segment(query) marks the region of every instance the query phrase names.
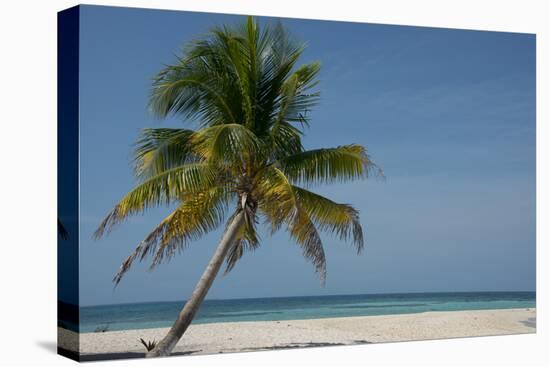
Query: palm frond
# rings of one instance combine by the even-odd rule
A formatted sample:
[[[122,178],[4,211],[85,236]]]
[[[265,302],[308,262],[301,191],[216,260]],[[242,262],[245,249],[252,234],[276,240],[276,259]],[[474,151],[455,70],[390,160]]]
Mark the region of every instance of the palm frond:
[[[220,89],[222,80],[213,79],[207,68],[203,65],[198,64],[196,59],[189,65],[170,65],[158,74],[154,82],[150,98],[149,106],[154,114],[163,118],[171,114],[180,114],[189,119],[199,118],[211,123],[222,121],[233,123],[238,122],[238,116],[236,116],[224,90]]]
[[[219,169],[211,165],[203,163],[192,163],[170,169],[148,179],[141,183],[126,195],[106,216],[99,226],[94,235],[97,238],[101,237],[106,231],[110,231],[113,227],[131,215],[143,212],[148,208],[155,207],[162,205],[167,205],[172,202],[180,200],[186,194],[203,191],[212,187],[215,183],[216,178],[219,174]]]
[[[136,147],[134,157],[134,172],[139,177],[151,177],[170,169],[187,163],[200,161],[200,157],[193,151],[191,142],[195,132],[188,129],[154,128],[143,129],[140,139],[136,143]]]
[[[362,227],[359,218],[359,212],[350,205],[337,203],[329,199],[299,187],[293,185],[293,190],[301,206],[309,215],[320,230],[334,233],[342,240],[346,241],[350,239],[355,246],[359,254],[362,250],[364,245],[364,241]]]
[[[302,248],[303,256],[307,259],[312,262],[323,286],[324,286],[326,279],[326,259],[322,241],[316,228],[310,217],[304,209],[298,204],[291,218],[289,218],[289,223],[288,227],[291,235]]]
[[[175,254],[177,250],[181,250],[191,242],[196,240],[215,229],[223,222],[228,205],[228,202],[235,196],[226,190],[218,188],[215,188],[202,193],[188,195],[189,197],[174,213],[170,220],[163,223],[152,232],[145,240],[147,244],[155,242],[159,245],[154,257],[151,268],[153,268],[159,264],[165,259],[169,259]]]
[[[229,250],[226,259],[226,268],[223,274],[228,274],[242,257],[246,251],[253,251],[260,246],[259,236],[258,235],[256,229],[257,220],[255,214],[247,213],[245,211],[245,224],[241,227],[234,243]],[[226,222],[231,223],[232,217]]]
[[[319,83],[314,79],[320,70],[320,64],[317,62],[309,64],[303,65],[290,76],[283,84],[281,90],[281,104],[278,117],[275,126],[282,121],[291,122],[298,122],[307,126],[309,121],[307,113],[311,108],[317,104],[320,94],[317,92],[309,93],[305,93]]]
[[[273,166],[266,166],[263,170],[259,171],[255,179],[256,183],[253,195],[258,198],[258,208],[263,213],[271,227],[272,234],[279,230],[284,223],[288,221],[295,209],[296,205],[296,198],[292,190],[292,186],[288,179],[281,170]]]
[[[318,94],[306,95],[301,93],[317,84],[313,80],[319,70],[319,66],[316,62],[301,67],[288,78],[281,86],[278,114],[270,129],[269,134],[272,150],[272,156],[276,159],[286,156],[298,153],[303,151],[301,140],[302,131],[290,123],[297,122],[308,125],[307,110],[317,102]]]
[[[258,195],[262,198],[259,202],[259,208],[270,223],[272,227],[272,232],[278,230],[281,226],[285,224],[291,236],[302,248],[304,257],[313,263],[314,267],[320,278],[323,286],[326,278],[326,260],[322,242],[318,232],[308,212],[304,209],[287,177],[278,169],[274,167],[270,167],[264,171]]]
[[[217,163],[226,162],[233,166],[235,164],[240,165],[250,161],[252,157],[261,157],[261,143],[257,138],[253,132],[243,125],[235,124],[226,124],[203,128],[195,134],[193,138],[194,150],[208,161]]]
[[[313,63],[302,66],[293,71],[296,63],[304,49],[303,44],[296,42],[279,23],[274,27],[267,25],[261,30],[257,21],[250,17],[241,27],[216,27],[203,39],[192,42],[184,50],[184,56],[177,58],[178,62],[167,66],[155,77],[149,103],[152,110],[158,117],[165,117],[170,114],[181,115],[188,119],[199,119],[203,127],[229,123],[243,124],[260,136],[265,136],[275,121],[284,118],[286,122],[308,123],[307,112],[318,100],[318,93],[307,93],[316,83],[315,78],[319,70],[319,63]]]
[[[285,121],[282,121],[273,126],[270,132],[268,145],[271,149],[270,155],[274,161],[275,161],[290,155],[296,154],[303,151],[301,139],[302,132],[291,124]]]
[[[188,194],[181,205],[169,215],[138,245],[134,251],[122,264],[113,280],[117,285],[136,259],[143,260],[150,254],[154,254],[151,268],[155,267],[165,259],[170,259],[178,250],[182,250],[192,241],[198,239],[207,233],[217,228],[223,220],[231,195],[225,190],[215,188],[203,192]]]
[[[227,27],[218,27],[211,30],[210,34],[206,38],[191,43],[185,50],[185,57],[179,57],[176,64],[166,66],[155,78],[150,98],[150,107],[155,114],[160,117],[165,117],[170,114],[181,115],[188,119],[199,119],[203,127],[226,123],[246,123],[246,116],[245,112],[246,106],[251,104],[247,100],[245,81],[246,66],[242,44],[242,37],[237,31]]]
[[[282,158],[278,162],[282,171],[292,182],[309,184],[314,183],[329,183],[337,181],[345,181],[367,177],[376,166],[370,159],[366,152],[365,148],[359,145],[346,145],[333,148],[310,150],[299,153]]]
[[[284,28],[281,23],[277,23],[275,27],[266,27],[265,32],[269,33],[269,41],[261,61],[261,74],[258,80],[257,93],[257,102],[255,130],[259,136],[263,136],[268,135],[269,131],[281,115],[281,110],[285,109],[284,103],[288,106],[288,94],[285,98],[285,94],[290,91],[286,84],[291,80],[295,79],[292,74],[295,65],[305,48],[303,44],[296,42]]]

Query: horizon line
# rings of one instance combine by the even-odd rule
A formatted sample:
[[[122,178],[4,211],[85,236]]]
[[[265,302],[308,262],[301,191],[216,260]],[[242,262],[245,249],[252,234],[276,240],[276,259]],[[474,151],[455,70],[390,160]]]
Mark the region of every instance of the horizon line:
[[[379,293],[381,292],[371,293],[355,293],[337,294],[315,295],[280,296],[264,297],[247,297],[225,298],[219,298],[205,299],[205,301],[220,301],[243,300],[266,299],[296,298],[321,297],[348,296],[359,296],[363,295],[367,296],[384,295],[399,295],[422,294],[437,294],[448,293],[452,294],[471,293],[536,293],[536,289],[534,290],[487,290],[465,291],[419,291],[397,292]],[[160,300],[158,301],[148,301],[126,302],[103,304],[94,304],[72,305],[80,308],[89,307],[127,305],[136,304],[164,303],[183,302],[187,300]],[[58,299],[58,303],[62,302],[66,304],[71,304],[69,303]]]

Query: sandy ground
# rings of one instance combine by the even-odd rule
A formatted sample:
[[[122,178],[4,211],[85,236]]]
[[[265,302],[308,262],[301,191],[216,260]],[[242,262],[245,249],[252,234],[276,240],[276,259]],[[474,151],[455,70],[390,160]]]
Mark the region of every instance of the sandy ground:
[[[388,342],[479,336],[531,333],[535,333],[536,309],[526,309],[432,312],[412,314],[304,320],[241,322],[192,325],[175,348],[174,354],[207,354],[289,348]],[[138,339],[159,340],[167,333],[167,328],[149,329],[78,334],[59,328],[61,345],[74,350],[79,338],[82,360],[142,357],[145,349]]]

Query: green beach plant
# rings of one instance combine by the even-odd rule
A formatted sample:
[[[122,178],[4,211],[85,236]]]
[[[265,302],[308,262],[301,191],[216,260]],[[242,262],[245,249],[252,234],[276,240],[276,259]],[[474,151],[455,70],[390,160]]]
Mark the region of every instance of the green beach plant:
[[[152,128],[143,130],[135,151],[135,173],[140,183],[124,196],[98,227],[95,236],[99,238],[130,216],[163,205],[175,205],[175,209],[143,240],[122,264],[113,281],[118,284],[134,261],[152,257],[152,268],[171,258],[190,243],[225,223],[225,231],[210,261],[168,334],[147,353],[148,357],[169,355],[190,324],[224,262],[228,273],[245,253],[257,249],[260,244],[257,228],[261,220],[272,233],[284,228],[301,248],[305,257],[312,262],[323,284],[326,276],[326,259],[319,231],[334,233],[340,240],[350,240],[359,254],[365,244],[358,211],[350,205],[335,202],[308,190],[313,185],[363,179],[378,171],[362,145],[354,144],[305,151],[302,142],[303,131],[310,123],[309,111],[318,102],[319,93],[315,91],[320,64],[316,62],[296,66],[305,47],[293,40],[281,25],[260,27],[257,21],[250,17],[241,25],[233,27],[224,26],[212,29],[208,35],[189,44],[175,64],[166,66],[154,79],[150,100],[150,109],[160,119],[172,115],[197,122],[197,129],[175,128]]]

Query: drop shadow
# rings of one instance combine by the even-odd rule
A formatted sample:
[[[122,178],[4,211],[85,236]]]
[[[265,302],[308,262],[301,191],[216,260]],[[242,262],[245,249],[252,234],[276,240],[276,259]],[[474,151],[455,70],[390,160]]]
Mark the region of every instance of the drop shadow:
[[[81,362],[101,361],[110,360],[119,360],[141,358],[145,358],[145,352],[123,352],[121,353],[112,353],[90,354],[80,355],[77,359]],[[175,352],[170,354],[170,356],[176,356],[189,355],[202,351],[200,350],[193,350],[195,351]]]
[[[38,340],[40,341],[36,341],[36,345],[49,352],[55,354],[57,354],[57,344],[55,341],[47,340]]]

